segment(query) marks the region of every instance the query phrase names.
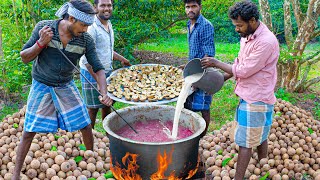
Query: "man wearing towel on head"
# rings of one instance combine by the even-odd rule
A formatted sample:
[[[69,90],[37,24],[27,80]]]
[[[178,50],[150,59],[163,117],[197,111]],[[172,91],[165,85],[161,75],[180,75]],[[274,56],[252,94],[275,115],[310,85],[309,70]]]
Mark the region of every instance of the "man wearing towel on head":
[[[55,14],[62,19],[55,20],[45,20],[38,23],[34,29],[30,38],[23,48],[20,54],[23,62],[28,63],[34,60],[32,71],[32,84],[28,99],[24,125],[24,131],[18,149],[15,167],[12,179],[16,180],[20,179],[20,174],[24,160],[27,154],[34,136],[37,133],[55,133],[58,128],[71,132],[80,130],[82,134],[84,143],[88,150],[93,150],[93,138],[90,118],[79,92],[73,80],[74,73],[74,68],[55,47],[55,45],[76,65],[82,55],[86,55],[88,62],[92,67],[97,76],[97,81],[99,85],[101,94],[103,95],[100,99],[101,103],[110,106],[113,102],[106,94],[106,80],[104,69],[100,61],[97,56],[94,42],[91,36],[86,32],[89,25],[93,24],[95,12],[91,4],[83,0],[73,0],[63,5]]]
[[[236,110],[236,115],[234,125],[234,136],[230,137],[235,139],[235,143],[239,146],[239,150],[236,171],[235,180],[240,180],[244,179],[245,173],[252,154],[252,148],[257,148],[259,160],[268,156],[268,137],[272,123],[272,119],[273,109],[276,98],[274,94],[274,90],[277,79],[277,62],[280,54],[278,41],[274,34],[270,31],[266,25],[259,21],[259,12],[257,6],[250,1],[245,0],[237,3],[229,9],[229,16],[235,26],[235,29],[241,37],[239,54],[232,66],[209,57],[202,60],[202,64],[204,68],[211,67],[216,67],[226,72],[226,77],[229,76],[228,78],[234,76],[236,80],[235,92],[240,99],[239,105]]]

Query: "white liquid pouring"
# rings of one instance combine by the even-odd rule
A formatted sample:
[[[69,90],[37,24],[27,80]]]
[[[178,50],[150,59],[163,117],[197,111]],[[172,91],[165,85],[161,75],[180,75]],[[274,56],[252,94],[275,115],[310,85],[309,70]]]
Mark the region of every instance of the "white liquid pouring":
[[[200,80],[203,74],[202,73],[198,73],[186,77],[185,80],[184,84],[179,95],[176,106],[175,112],[173,125],[172,134],[171,138],[176,139],[178,134],[178,126],[181,113],[182,110],[184,106],[184,104],[188,96],[191,89],[192,84]]]

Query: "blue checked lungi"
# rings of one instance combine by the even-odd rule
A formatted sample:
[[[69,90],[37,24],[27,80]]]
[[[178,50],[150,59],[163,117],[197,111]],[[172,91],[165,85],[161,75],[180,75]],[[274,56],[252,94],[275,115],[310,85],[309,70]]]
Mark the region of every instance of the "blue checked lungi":
[[[209,110],[212,100],[212,95],[207,94],[206,92],[200,89],[196,89],[192,94],[188,96],[184,105],[185,108],[196,112],[198,111]]]
[[[106,107],[105,105],[100,102],[99,98],[98,98],[100,94],[85,80],[81,74],[80,77],[80,78],[82,86],[82,92],[83,98],[85,103],[88,108],[102,108]],[[97,87],[97,83],[96,81],[87,70],[80,68],[80,72],[96,87]],[[113,71],[108,71],[110,72],[106,73],[106,78],[109,77],[112,72]]]
[[[235,142],[238,146],[249,148],[256,147],[262,144],[268,137],[271,128],[273,116],[274,105],[268,104],[261,102],[257,102],[250,104],[245,101],[241,99],[239,104],[236,110],[235,121],[235,129],[234,136]]]
[[[74,82],[72,81],[62,86],[56,87],[48,86],[33,79],[32,84],[28,98],[25,120],[24,125],[24,131],[28,132],[47,133],[55,133],[58,128],[71,132],[82,129],[91,123],[87,110],[82,100],[79,92]]]

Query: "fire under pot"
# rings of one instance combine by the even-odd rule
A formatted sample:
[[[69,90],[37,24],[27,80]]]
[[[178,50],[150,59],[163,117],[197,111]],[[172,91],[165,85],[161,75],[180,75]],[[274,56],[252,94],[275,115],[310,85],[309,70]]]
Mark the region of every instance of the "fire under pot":
[[[150,179],[159,179],[171,177],[178,177],[173,179],[183,179],[190,178],[190,173],[196,172],[198,161],[198,151],[200,136],[200,134],[204,131],[206,124],[203,118],[196,113],[183,108],[181,115],[179,125],[189,128],[193,133],[192,135],[186,138],[177,140],[170,142],[163,142],[159,143],[149,142],[140,142],[122,137],[114,132],[127,125],[114,111],[104,119],[103,126],[107,133],[110,141],[110,147],[113,170],[114,175],[120,179],[141,179],[145,180]],[[175,111],[175,107],[163,105],[147,105],[143,106],[133,106],[121,109],[117,111],[125,120],[131,124],[137,121],[159,120],[163,122],[169,121],[173,121]],[[127,155],[133,155],[130,164],[126,163],[125,156],[129,159]],[[122,169],[120,171],[116,171],[114,167]],[[129,172],[131,174],[121,174],[121,173]],[[159,161],[166,160],[165,164]],[[131,169],[127,169],[129,165]],[[160,177],[158,178],[151,178],[153,177]],[[137,163],[134,165],[131,163]]]

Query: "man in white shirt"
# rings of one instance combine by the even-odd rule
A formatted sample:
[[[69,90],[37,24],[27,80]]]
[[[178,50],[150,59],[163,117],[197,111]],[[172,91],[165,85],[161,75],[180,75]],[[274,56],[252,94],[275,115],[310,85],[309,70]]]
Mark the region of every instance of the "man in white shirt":
[[[99,58],[101,62],[105,69],[106,77],[110,75],[113,69],[112,64],[113,59],[117,60],[121,62],[123,66],[131,66],[130,62],[125,58],[116,52],[114,50],[114,33],[112,27],[111,21],[109,20],[112,15],[113,7],[113,0],[94,0],[94,9],[98,12],[95,17],[94,22],[88,29],[88,33],[92,36],[95,42],[96,46],[96,50]],[[94,128],[96,117],[100,107],[102,109],[101,114],[103,120],[111,111],[110,107],[105,106],[98,100],[99,93],[81,76],[80,78],[82,83],[82,92],[84,100],[88,110],[91,121],[92,128]],[[80,61],[80,67],[81,73],[85,75],[89,79],[93,85],[97,86],[96,77],[95,79],[96,74],[93,72],[91,67],[88,63],[85,56],[83,56]]]

